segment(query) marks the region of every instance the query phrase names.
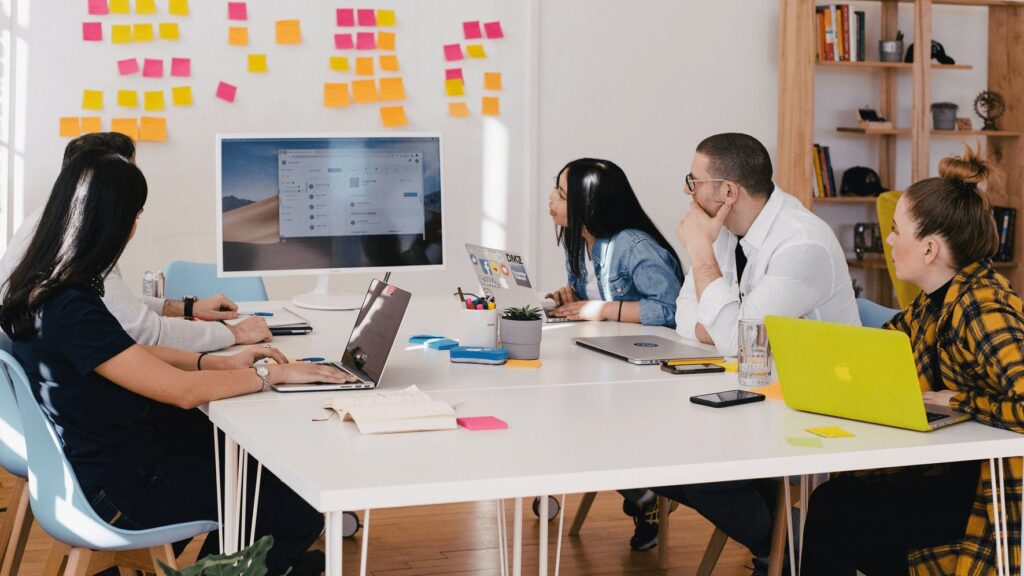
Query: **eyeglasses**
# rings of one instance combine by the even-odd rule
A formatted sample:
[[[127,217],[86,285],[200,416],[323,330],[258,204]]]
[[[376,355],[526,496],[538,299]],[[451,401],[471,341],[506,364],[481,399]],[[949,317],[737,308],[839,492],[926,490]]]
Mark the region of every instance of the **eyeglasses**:
[[[724,182],[728,180],[722,179],[695,179],[692,174],[693,173],[689,173],[685,176],[685,180],[687,187],[690,192],[695,192],[696,184],[702,182]]]

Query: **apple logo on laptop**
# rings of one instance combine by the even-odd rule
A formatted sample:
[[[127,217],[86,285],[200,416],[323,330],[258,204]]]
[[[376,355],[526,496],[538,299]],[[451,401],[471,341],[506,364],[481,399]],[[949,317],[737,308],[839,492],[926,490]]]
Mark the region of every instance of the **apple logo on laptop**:
[[[837,378],[841,381],[846,382],[852,382],[852,376],[849,367],[843,365],[835,367],[835,374]]]
[[[637,342],[632,345],[639,347],[646,347],[651,348],[656,347],[659,345],[655,343],[645,342]]]

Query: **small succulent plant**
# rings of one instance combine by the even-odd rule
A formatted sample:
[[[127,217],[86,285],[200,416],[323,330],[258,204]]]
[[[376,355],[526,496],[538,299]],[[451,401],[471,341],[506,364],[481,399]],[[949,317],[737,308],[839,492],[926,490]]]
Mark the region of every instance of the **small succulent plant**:
[[[505,308],[502,312],[502,318],[507,320],[524,321],[532,321],[541,319],[541,309],[539,308],[527,305],[522,307],[513,307]]]

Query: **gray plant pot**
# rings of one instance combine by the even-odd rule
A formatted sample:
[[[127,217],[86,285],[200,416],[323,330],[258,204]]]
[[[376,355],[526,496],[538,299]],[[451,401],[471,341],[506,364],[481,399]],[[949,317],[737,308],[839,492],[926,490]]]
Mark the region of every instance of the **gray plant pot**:
[[[955,104],[947,103],[934,103],[930,106],[933,117],[933,129],[938,130],[956,130],[956,115],[959,107]]]
[[[519,359],[530,360],[539,358],[543,320],[537,320],[521,321],[502,318],[500,322],[500,337],[502,345],[507,351],[510,359]]]

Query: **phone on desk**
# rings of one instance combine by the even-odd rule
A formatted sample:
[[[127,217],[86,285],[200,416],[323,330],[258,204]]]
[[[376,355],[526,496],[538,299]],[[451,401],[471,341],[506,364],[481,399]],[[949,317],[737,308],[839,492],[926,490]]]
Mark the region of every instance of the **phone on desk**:
[[[761,401],[765,399],[764,395],[757,393],[744,390],[730,390],[721,392],[694,396],[690,397],[691,402],[697,404],[718,408]]]
[[[725,368],[721,365],[709,363],[701,363],[674,365],[664,362],[660,365],[662,370],[671,374],[682,375],[712,373],[717,373],[724,372]]]

